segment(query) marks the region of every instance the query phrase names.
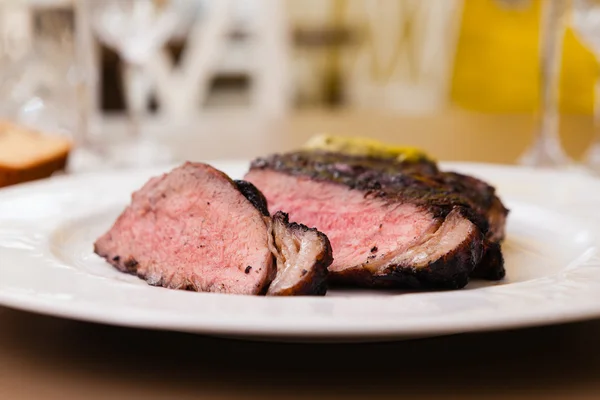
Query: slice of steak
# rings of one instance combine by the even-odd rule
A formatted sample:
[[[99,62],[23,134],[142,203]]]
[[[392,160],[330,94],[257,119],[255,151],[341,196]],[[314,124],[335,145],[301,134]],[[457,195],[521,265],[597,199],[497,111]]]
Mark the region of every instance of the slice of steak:
[[[483,238],[487,230],[487,221],[475,212],[466,197],[419,173],[398,173],[398,168],[385,160],[311,151],[272,156],[256,160],[245,179],[258,186],[267,199],[271,210],[286,210],[292,219],[317,228],[328,236],[334,250],[334,260],[330,268],[330,281],[365,286],[383,286],[429,288],[461,288],[468,282],[469,276],[481,259],[483,251]]]
[[[483,238],[479,229],[467,218],[463,215],[464,209],[458,207],[451,211],[448,215],[434,232],[425,234],[419,242],[401,249],[397,249],[384,254],[380,258],[374,257],[359,266],[348,268],[332,269],[330,280],[336,283],[348,285],[354,285],[358,284],[377,287],[397,287],[447,289],[458,289],[464,287],[468,282],[477,261],[481,259]]]
[[[277,271],[273,249],[278,236],[296,237],[302,226],[290,224],[283,226],[276,220],[277,234],[274,239],[271,222],[264,197],[250,182],[232,180],[224,174],[208,165],[199,163],[187,163],[166,174],[152,179],[132,196],[132,202],[119,217],[110,230],[95,242],[95,252],[121,271],[135,274],[150,284],[175,289],[241,294],[265,294],[276,275],[288,276],[286,282],[291,283],[281,289],[277,294],[323,294],[326,289],[322,275],[331,261],[321,254],[311,253],[299,256],[288,251],[288,256],[299,260],[311,275],[298,277],[284,271]],[[312,246],[326,252],[322,234],[310,231],[314,234],[305,238],[303,249]],[[312,254],[320,258],[310,259]],[[316,282],[309,282],[313,276]]]
[[[333,261],[331,246],[327,237],[322,233],[313,228],[309,228],[304,225],[290,222],[287,214],[279,211],[273,216],[273,230],[277,269],[277,273],[268,290],[267,295],[324,295],[327,290],[327,268]]]
[[[111,229],[96,241],[94,251],[121,271],[138,275],[152,285],[162,286],[175,289],[242,294],[257,294],[265,292],[275,272],[273,258],[269,245],[270,238],[264,216],[238,189],[237,185],[223,173],[205,164],[187,163],[166,174],[152,179],[132,196],[132,202],[119,217]]]

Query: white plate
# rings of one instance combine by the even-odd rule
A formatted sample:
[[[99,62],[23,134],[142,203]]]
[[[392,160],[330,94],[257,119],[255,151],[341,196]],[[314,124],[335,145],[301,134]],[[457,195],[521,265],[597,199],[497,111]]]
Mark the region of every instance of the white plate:
[[[414,337],[564,322],[600,316],[600,234],[595,217],[600,201],[600,181],[581,175],[477,164],[446,164],[445,167],[479,176],[495,184],[511,211],[507,227],[507,239],[504,249],[508,278],[500,282],[473,282],[461,291],[410,293],[387,291],[330,291],[326,297],[273,298],[187,292],[151,287],[135,277],[117,272],[92,252],[92,243],[112,222],[129,200],[130,193],[159,171],[116,172],[63,177],[0,190],[0,305],[58,316],[118,325],[224,335],[247,336],[286,340],[365,340]],[[248,167],[246,162],[215,162],[216,166],[237,179]],[[574,217],[574,210],[589,218]]]

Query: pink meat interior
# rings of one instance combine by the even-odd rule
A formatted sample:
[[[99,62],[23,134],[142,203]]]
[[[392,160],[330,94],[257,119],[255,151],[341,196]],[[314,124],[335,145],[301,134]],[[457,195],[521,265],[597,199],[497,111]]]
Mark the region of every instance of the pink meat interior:
[[[365,263],[374,256],[382,257],[391,252],[400,252],[419,242],[424,235],[436,229],[439,224],[431,214],[411,204],[394,203],[390,204],[381,199],[365,198],[365,193],[339,184],[315,181],[307,177],[299,177],[273,171],[256,169],[249,172],[245,179],[257,186],[267,198],[270,212],[281,210],[289,213],[290,220],[314,227],[327,235],[332,245],[334,261],[328,270],[339,271]]]
[[[138,274],[144,275],[150,283],[162,281],[164,286],[175,288],[191,285],[195,290],[250,294],[259,292],[265,286],[272,264],[272,257],[268,244],[267,228],[262,216],[242,194],[219,172],[202,164],[187,164],[165,176],[153,179],[132,196],[132,205],[122,214],[108,233],[98,240],[96,246],[102,253],[117,256],[122,260],[135,259],[138,263]]]

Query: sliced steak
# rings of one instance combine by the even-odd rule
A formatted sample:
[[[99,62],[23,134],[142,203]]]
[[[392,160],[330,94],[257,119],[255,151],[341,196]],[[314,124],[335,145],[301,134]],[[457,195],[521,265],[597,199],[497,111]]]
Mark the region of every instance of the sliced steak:
[[[287,214],[280,211],[273,216],[273,230],[277,269],[277,273],[268,290],[267,295],[290,295],[325,294],[327,287],[327,267],[333,262],[332,249],[328,239],[324,234],[314,229],[310,229],[304,225],[290,222]]]
[[[467,218],[462,215],[464,209],[456,208],[442,221],[434,232],[424,234],[419,241],[409,246],[399,247],[379,257],[368,256],[366,261],[362,265],[349,268],[332,268],[332,274],[330,278],[333,282],[349,285],[359,284],[368,286],[446,289],[459,289],[466,285],[477,261],[481,259],[483,238],[479,229]]]
[[[131,203],[119,217],[110,230],[95,242],[95,252],[121,271],[135,274],[153,285],[176,289],[239,294],[265,294],[276,273],[272,226],[264,197],[252,184],[242,181],[233,181],[223,173],[205,164],[187,163],[166,174],[152,179],[133,195]],[[317,281],[312,287],[304,278],[298,280],[304,294],[312,294],[311,287],[320,294],[325,291],[323,281],[317,272]],[[327,259],[312,260],[313,268],[309,271],[327,269]],[[278,235],[295,236],[297,228],[286,226],[289,232],[282,228]],[[302,261],[304,266],[312,263],[308,254]],[[295,286],[291,285],[286,294],[295,294]],[[318,242],[316,246],[323,246],[320,238],[312,238]]]
[[[385,160],[314,151],[305,151],[262,158],[255,161],[245,179],[255,184],[267,198],[270,210],[284,210],[289,213],[291,219],[316,228],[328,236],[334,250],[334,260],[330,267],[330,281],[365,286],[384,286],[426,288],[461,288],[468,282],[469,276],[483,256],[483,240],[488,228],[487,220],[474,211],[468,198],[423,174],[418,173],[424,165],[414,166],[414,173],[398,173],[398,167]]]
[[[504,262],[501,252],[500,243],[504,238],[505,223],[508,211],[497,196],[494,188],[485,182],[473,177],[453,172],[441,172],[433,161],[426,158],[420,158],[415,161],[399,161],[395,158],[359,156],[321,151],[291,153],[283,157],[272,157],[271,159],[257,160],[257,164],[273,162],[273,169],[290,171],[302,164],[308,173],[312,166],[317,171],[329,173],[337,179],[344,181],[347,186],[352,187],[354,179],[371,180],[383,185],[402,185],[407,189],[413,188],[424,193],[437,193],[442,197],[447,198],[449,203],[455,202],[469,207],[488,223],[486,239],[484,243],[484,256],[473,272],[473,277],[494,280],[502,279],[505,275]],[[305,160],[310,153],[310,161]]]

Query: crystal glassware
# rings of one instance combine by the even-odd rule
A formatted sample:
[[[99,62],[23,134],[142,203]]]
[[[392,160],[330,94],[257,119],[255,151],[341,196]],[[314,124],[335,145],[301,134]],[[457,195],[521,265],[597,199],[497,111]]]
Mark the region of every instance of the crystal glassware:
[[[87,127],[80,97],[81,89],[86,83],[76,54],[74,9],[67,7],[38,7],[32,2],[19,3],[2,4],[4,18],[8,18],[14,26],[5,26],[1,33],[2,39],[0,79],[0,115],[4,118],[44,131],[69,137],[78,145]]]
[[[566,15],[567,0],[545,0],[543,4],[540,28],[540,102],[538,108],[538,116],[537,127],[532,144],[522,156],[520,160],[521,164],[532,166],[557,168],[570,166],[572,162],[563,149],[559,134],[559,118],[558,99],[560,71],[563,40],[565,29],[564,19]]]
[[[147,102],[146,95],[148,82],[144,71],[150,57],[164,45],[176,31],[184,7],[194,3],[189,0],[112,0],[94,1],[88,0],[87,5],[93,30],[98,39],[104,44],[118,53],[125,65],[124,76],[130,85],[124,85],[127,89],[127,107],[130,124],[129,135],[116,143],[111,143],[107,163],[120,167],[147,166],[171,161],[172,156],[167,149],[156,141],[141,132],[142,119],[146,112]]]

